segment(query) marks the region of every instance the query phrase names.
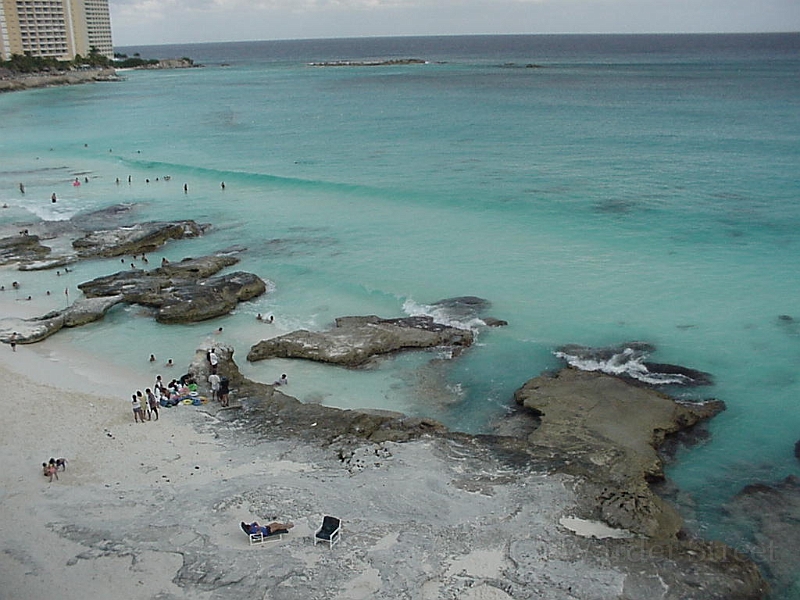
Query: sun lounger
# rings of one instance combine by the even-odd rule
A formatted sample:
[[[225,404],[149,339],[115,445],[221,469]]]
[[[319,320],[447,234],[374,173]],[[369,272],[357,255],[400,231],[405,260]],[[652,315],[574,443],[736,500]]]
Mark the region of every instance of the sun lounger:
[[[250,545],[259,545],[269,541],[278,540],[282,540],[283,535],[290,533],[285,529],[279,529],[271,532],[267,535],[264,534],[262,530],[257,533],[251,533],[247,523],[246,524],[243,520],[240,525],[244,533],[248,535]]]

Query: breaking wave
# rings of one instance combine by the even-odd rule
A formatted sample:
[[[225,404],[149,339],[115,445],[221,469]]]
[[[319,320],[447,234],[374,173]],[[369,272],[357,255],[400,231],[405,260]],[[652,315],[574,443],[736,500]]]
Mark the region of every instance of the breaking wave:
[[[555,356],[567,362],[570,366],[585,371],[597,371],[616,376],[635,380],[653,386],[675,385],[688,386],[709,385],[713,382],[710,374],[677,365],[650,362],[646,360],[655,347],[649,344],[640,342],[633,342],[619,346],[604,348],[593,348],[576,345],[563,346],[554,352]]]

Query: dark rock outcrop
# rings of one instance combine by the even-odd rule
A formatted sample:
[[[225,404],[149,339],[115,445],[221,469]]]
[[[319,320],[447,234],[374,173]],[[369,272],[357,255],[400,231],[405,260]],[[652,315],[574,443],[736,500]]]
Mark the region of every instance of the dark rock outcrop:
[[[514,394],[516,402],[533,411],[540,421],[539,425],[528,437],[528,441],[537,453],[547,453],[557,470],[580,476],[593,500],[587,504],[587,509],[609,525],[656,538],[666,538],[678,534],[683,521],[673,508],[653,493],[647,483],[663,479],[663,463],[656,449],[667,435],[689,427],[716,414],[725,408],[719,400],[696,404],[680,403],[661,393],[629,384],[618,378],[598,373],[566,369],[555,375],[541,376],[529,381]]]
[[[262,294],[266,291],[266,283],[254,274],[243,272],[235,272],[198,282],[176,283],[173,288],[165,292],[165,298],[157,313],[156,320],[162,323],[182,323],[202,321],[227,314],[234,310],[239,302],[246,301]]]
[[[81,257],[97,256],[110,257],[125,255],[133,255],[151,252],[162,246],[170,239],[180,239],[200,236],[203,231],[202,227],[192,220],[172,222],[157,222],[141,223],[125,227],[119,227],[114,229],[93,231],[73,241],[72,245]]]
[[[437,323],[430,317],[412,317],[393,319],[382,319],[376,316],[344,317],[336,319],[335,328],[324,332],[301,330],[259,342],[253,346],[247,356],[247,361],[256,361],[271,358],[299,358],[351,367],[362,366],[375,357],[404,350],[438,347],[448,347],[459,350],[472,345],[474,335],[469,331]]]
[[[42,245],[39,236],[35,235],[25,235],[24,234],[0,238],[0,264],[4,265],[14,263],[22,263],[30,261],[40,261],[49,255],[52,248]]]
[[[451,318],[461,320],[479,318],[487,327],[498,327],[508,325],[507,321],[490,316],[484,317],[480,316],[491,307],[491,302],[485,299],[475,296],[460,296],[458,297],[448,298],[435,302],[431,306],[434,310],[443,311]]]
[[[26,225],[20,234],[0,239],[0,264],[18,263],[20,270],[41,270],[59,268],[86,258],[119,256],[127,254],[138,255],[153,251],[164,245],[167,241],[199,236],[207,228],[190,220],[171,222],[153,222],[128,225],[117,224],[133,210],[132,205],[117,205],[107,209],[78,215],[67,221],[45,221]],[[110,223],[115,223],[114,229],[107,229]],[[42,240],[48,240],[49,247],[42,244]]]
[[[602,372],[652,386],[674,385],[689,386],[713,385],[713,378],[711,374],[683,366],[651,362],[644,359],[656,349],[652,344],[641,342],[628,342],[617,346],[598,348],[569,344],[556,349],[555,355],[564,360],[571,366],[582,370]]]
[[[100,68],[84,71],[60,71],[51,73],[15,74],[8,78],[0,79],[0,93],[25,90],[34,88],[82,84],[87,83],[117,81],[116,71],[112,68]]]
[[[214,349],[220,360],[217,372],[228,379],[232,388],[236,388],[236,397],[246,405],[250,416],[246,421],[247,427],[259,431],[261,435],[270,438],[300,438],[326,445],[335,441],[346,446],[365,440],[375,443],[407,441],[434,432],[442,433],[447,430],[443,425],[431,419],[405,416],[399,412],[344,410],[317,404],[305,404],[294,398],[282,393],[273,386],[250,381],[243,376],[233,359],[233,348],[224,344],[214,344]],[[188,373],[205,388],[210,369],[205,353],[210,347],[198,348]]]
[[[440,300],[431,305],[436,308],[442,308],[453,314],[453,316],[470,317],[477,316],[491,306],[491,302],[485,299],[475,296],[460,296],[458,297],[448,298]]]
[[[266,283],[256,275],[243,272],[236,272],[215,277],[210,277],[226,267],[237,263],[238,259],[229,255],[213,255],[167,264],[151,271],[132,269],[83,283],[77,287],[89,298],[94,298],[120,295],[126,303],[137,304],[157,309],[156,318],[161,323],[181,323],[202,321],[229,313],[241,302],[254,298],[266,291]]]
[[[506,320],[500,319],[493,317],[485,317],[481,319],[487,327],[501,327],[509,325]]]

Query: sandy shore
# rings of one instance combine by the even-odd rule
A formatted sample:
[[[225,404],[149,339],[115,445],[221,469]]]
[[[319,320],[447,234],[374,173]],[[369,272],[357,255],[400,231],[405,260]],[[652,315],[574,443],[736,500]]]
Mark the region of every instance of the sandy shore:
[[[55,336],[35,345],[0,346],[0,373],[4,386],[0,440],[5,466],[0,472],[0,600],[28,598],[97,599],[358,599],[377,598],[505,600],[512,599],[683,598],[690,592],[705,598],[752,598],[760,595],[739,595],[738,563],[707,556],[712,547],[683,545],[672,539],[656,543],[580,518],[574,478],[532,464],[530,456],[501,440],[460,435],[425,435],[412,441],[374,443],[355,437],[327,440],[302,431],[281,435],[291,413],[261,411],[268,398],[234,398],[228,410],[214,403],[162,409],[160,420],[135,424],[128,399],[132,391],[152,385],[152,372],[113,368],[100,358],[75,352]],[[251,547],[238,522],[292,520],[296,525],[285,539]],[[333,549],[313,544],[313,532],[327,513],[343,519],[343,540]],[[53,483],[41,474],[41,463],[51,458],[67,457],[68,467]],[[38,307],[7,300],[0,307],[5,316],[26,317]]]

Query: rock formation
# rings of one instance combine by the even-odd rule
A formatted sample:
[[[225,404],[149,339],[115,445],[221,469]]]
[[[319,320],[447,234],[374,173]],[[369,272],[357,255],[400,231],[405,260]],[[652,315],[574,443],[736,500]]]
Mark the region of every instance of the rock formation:
[[[16,332],[16,342],[22,344],[39,342],[54,334],[63,327],[74,327],[83,325],[103,318],[107,311],[124,299],[120,295],[91,299],[82,299],[78,300],[65,309],[51,312],[40,317],[29,319],[8,318],[0,320],[0,341],[8,343],[12,335]]]
[[[458,320],[479,319],[488,327],[498,327],[508,325],[507,321],[489,316],[480,316],[491,307],[491,302],[485,299],[474,296],[460,296],[445,299],[434,302],[430,307],[435,311],[444,311],[449,318],[453,318]]]
[[[267,433],[268,437],[313,439],[328,444],[338,440],[346,445],[345,440],[352,439],[377,443],[388,441],[399,442],[417,438],[424,434],[447,431],[443,425],[431,419],[411,417],[396,412],[344,410],[317,404],[305,404],[294,398],[282,393],[273,386],[250,381],[243,376],[233,360],[233,348],[224,344],[214,344],[214,349],[220,360],[217,373],[228,378],[240,401],[250,398],[257,399],[257,405],[251,409],[258,414],[249,420],[248,428]],[[207,388],[206,382],[211,369],[205,356],[210,346],[199,348],[189,368],[189,373],[194,379]],[[263,427],[266,422],[269,426]]]
[[[108,222],[120,221],[132,211],[131,205],[117,205],[107,209],[78,215],[67,221],[46,221],[28,225],[17,235],[0,238],[0,265],[18,264],[19,270],[41,270],[58,268],[86,258],[144,254],[156,250],[168,241],[200,236],[207,227],[190,220],[170,222],[153,222],[123,225],[108,229]],[[46,240],[49,246],[43,245]]]
[[[336,319],[335,328],[324,332],[301,330],[259,342],[253,346],[247,356],[247,360],[256,361],[271,358],[299,358],[351,367],[362,366],[375,357],[403,350],[439,347],[448,347],[459,350],[472,345],[474,335],[470,331],[436,323],[431,317],[412,317],[393,319],[382,319],[376,316],[344,317]]]
[[[262,444],[276,444],[283,462],[313,453],[313,477],[287,468],[278,480],[259,481],[258,489],[218,501],[219,506],[238,506],[241,500],[260,515],[313,510],[317,503],[297,481],[306,481],[317,490],[320,481],[330,483],[325,505],[335,514],[346,514],[352,536],[324,561],[301,563],[303,573],[281,597],[306,598],[311,590],[306,579],[353,569],[361,592],[368,582],[369,597],[417,597],[421,585],[429,597],[516,599],[551,598],[699,598],[719,600],[764,598],[767,587],[756,566],[741,554],[720,543],[667,535],[632,534],[610,537],[587,534],[573,523],[594,528],[595,522],[574,515],[591,516],[590,507],[598,501],[592,470],[602,471],[598,478],[614,478],[614,464],[605,458],[631,453],[642,467],[659,472],[646,439],[664,436],[644,414],[620,424],[629,435],[611,431],[610,424],[619,420],[620,412],[648,413],[653,407],[643,389],[615,379],[619,386],[606,387],[608,376],[570,371],[562,376],[566,400],[592,405],[591,418],[574,422],[575,436],[601,441],[595,454],[582,443],[568,443],[557,449],[535,439],[453,433],[432,421],[408,419],[398,414],[342,410],[302,403],[271,386],[250,382],[239,373],[231,346],[214,345],[220,358],[219,372],[229,378],[236,396],[231,408],[206,407],[214,416],[214,433],[251,457],[264,451],[254,451],[253,436]],[[245,597],[255,589],[282,589],[266,577],[252,577],[247,566],[232,574],[229,562],[212,560],[193,547],[187,549],[178,578],[185,589],[207,589],[209,580],[231,597]],[[209,366],[201,347],[190,367],[190,374],[205,386]],[[603,382],[577,393],[569,375]],[[694,420],[672,401],[654,392],[655,397],[673,405],[675,421]],[[214,482],[214,498],[225,494],[228,478]],[[631,403],[621,406],[613,399],[631,390]],[[561,389],[549,389],[552,406],[560,404]],[[610,485],[637,484],[632,474]],[[281,560],[287,559],[295,547],[287,545],[281,549]],[[540,414],[539,429],[547,428],[547,414]],[[655,408],[667,421],[667,403]],[[570,474],[569,464],[583,465]],[[594,422],[607,424],[595,431]]]
[[[745,532],[744,537],[737,541],[737,546],[747,550],[748,554],[764,568],[773,584],[773,591],[776,597],[794,598],[800,590],[800,556],[797,545],[800,538],[800,477],[789,476],[775,484],[756,483],[745,486],[726,507],[726,517],[736,522],[736,530]]]
[[[21,74],[0,79],[0,92],[20,91],[35,88],[99,82],[119,81],[114,68],[102,68],[85,71],[68,71],[52,73]]]
[[[673,508],[653,493],[647,483],[663,479],[662,461],[656,450],[666,435],[691,426],[724,410],[723,402],[715,401],[696,404],[680,403],[659,392],[627,384],[618,378],[594,372],[565,369],[556,374],[537,377],[528,382],[515,393],[515,401],[533,412],[541,423],[527,438],[534,450],[552,458],[553,468],[581,477],[587,486],[587,493],[594,498],[586,507],[595,517],[612,526],[654,538],[674,537],[682,527],[682,520]]]
[[[81,257],[99,256],[106,257],[112,257],[124,255],[133,255],[151,252],[165,244],[168,240],[182,239],[188,237],[196,237],[202,234],[203,230],[197,223],[191,220],[172,222],[155,222],[141,223],[125,227],[93,231],[72,242],[72,245]]]
[[[251,299],[266,292],[266,283],[254,274],[239,272],[210,277],[222,269],[237,263],[239,259],[226,254],[184,260],[179,263],[171,263],[150,271],[131,269],[80,284],[78,288],[89,298],[121,295],[126,303],[142,305],[156,309],[156,319],[163,323],[182,323],[206,320],[231,312],[239,302]]]
[[[21,234],[18,235],[0,238],[0,265],[5,265],[15,263],[33,261],[39,261],[45,258],[51,252],[51,248],[42,245],[39,236],[35,235]]]

